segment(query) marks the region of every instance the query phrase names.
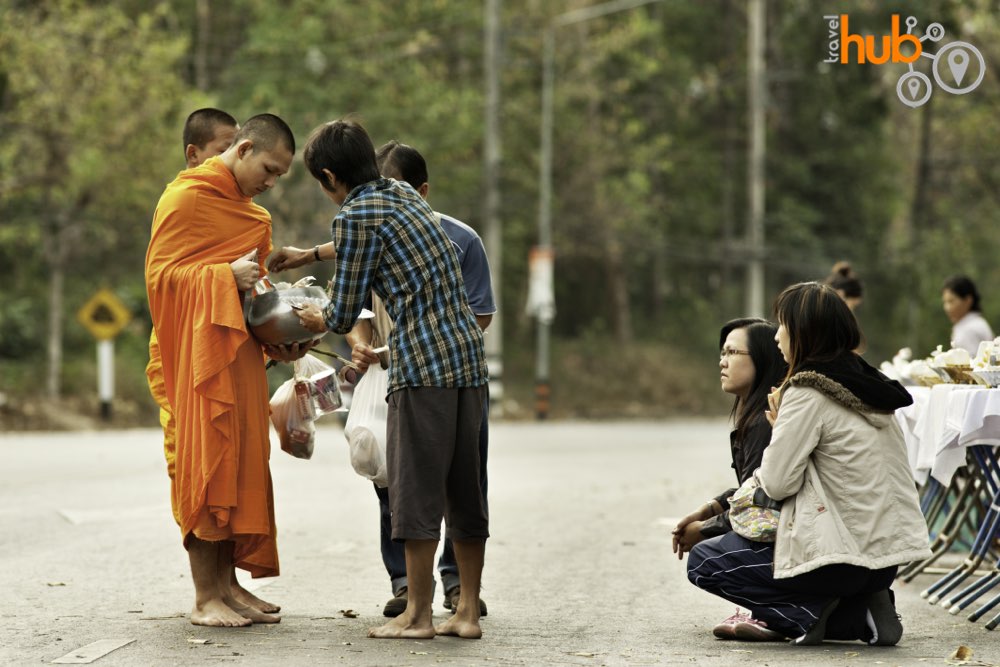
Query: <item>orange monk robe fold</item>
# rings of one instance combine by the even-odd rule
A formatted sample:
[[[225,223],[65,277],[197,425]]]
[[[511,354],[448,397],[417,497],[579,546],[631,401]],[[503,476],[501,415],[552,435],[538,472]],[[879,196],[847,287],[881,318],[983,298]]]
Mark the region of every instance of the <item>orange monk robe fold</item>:
[[[197,168],[182,171],[161,196],[154,217],[145,270],[150,310],[159,345],[164,392],[176,422],[176,454],[172,498],[185,543],[191,535],[206,541],[227,540],[235,541],[234,563],[257,577],[279,574],[271,481],[269,469],[268,392],[262,349],[246,330],[241,301],[229,264],[255,249],[261,262],[271,251],[271,219],[267,211],[239,193],[235,179],[220,158],[215,157]]]

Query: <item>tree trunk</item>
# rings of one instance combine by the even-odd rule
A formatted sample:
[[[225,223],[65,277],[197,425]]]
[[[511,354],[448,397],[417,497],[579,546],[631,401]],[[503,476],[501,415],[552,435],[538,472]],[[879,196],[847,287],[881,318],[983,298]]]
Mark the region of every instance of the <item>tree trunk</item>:
[[[59,399],[61,391],[60,381],[62,357],[62,339],[64,288],[65,275],[61,262],[53,261],[58,253],[52,252],[49,257],[50,286],[49,295],[48,334],[47,349],[48,353],[47,386],[47,393],[49,398],[54,401]]]
[[[210,7],[209,0],[196,0],[196,23],[195,27],[196,39],[194,52],[195,82],[196,87],[202,91],[208,91],[210,86],[209,65],[209,44],[211,31],[210,18]]]

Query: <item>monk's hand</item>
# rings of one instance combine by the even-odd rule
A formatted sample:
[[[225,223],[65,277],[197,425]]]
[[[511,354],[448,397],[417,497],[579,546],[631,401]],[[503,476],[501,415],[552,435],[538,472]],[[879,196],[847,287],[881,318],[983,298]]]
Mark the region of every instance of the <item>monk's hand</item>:
[[[319,339],[303,343],[294,343],[287,345],[264,345],[265,353],[272,359],[286,363],[293,362],[303,357],[314,347],[319,343]]]
[[[229,264],[239,291],[249,291],[260,277],[260,267],[257,261],[257,253],[256,249]]]
[[[327,328],[322,311],[314,304],[310,303],[296,309],[298,315],[302,326],[311,332],[316,333],[325,333]]]
[[[314,261],[313,249],[309,249],[305,250],[290,246],[286,246],[272,253],[267,261],[268,270],[272,272],[278,272],[289,269],[301,267]]]
[[[359,342],[355,344],[352,350],[352,361],[357,367],[358,373],[363,373],[367,371],[368,367],[374,364],[380,364],[379,356],[375,353],[372,347],[366,343]]]

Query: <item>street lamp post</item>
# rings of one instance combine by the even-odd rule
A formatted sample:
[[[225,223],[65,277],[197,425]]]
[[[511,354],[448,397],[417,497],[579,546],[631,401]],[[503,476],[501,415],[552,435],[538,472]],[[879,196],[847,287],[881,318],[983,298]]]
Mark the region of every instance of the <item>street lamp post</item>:
[[[542,272],[550,282],[546,289],[551,293],[552,255],[551,235],[553,112],[555,36],[559,28],[661,1],[657,0],[615,0],[564,13],[554,17],[544,33],[541,103],[541,132],[539,166],[539,198],[538,243],[535,255],[542,262],[549,262],[548,270]],[[550,328],[554,313],[550,293],[547,298],[550,303],[535,303],[534,314],[537,320],[535,384],[536,402],[536,416],[540,419],[546,419],[549,409]]]

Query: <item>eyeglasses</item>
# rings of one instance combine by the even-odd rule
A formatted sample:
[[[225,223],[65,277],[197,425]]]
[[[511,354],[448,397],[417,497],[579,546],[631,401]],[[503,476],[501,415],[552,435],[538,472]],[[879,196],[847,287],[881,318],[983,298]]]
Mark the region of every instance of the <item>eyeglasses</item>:
[[[720,361],[726,359],[731,356],[750,355],[750,351],[723,348],[720,353]]]

